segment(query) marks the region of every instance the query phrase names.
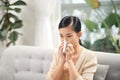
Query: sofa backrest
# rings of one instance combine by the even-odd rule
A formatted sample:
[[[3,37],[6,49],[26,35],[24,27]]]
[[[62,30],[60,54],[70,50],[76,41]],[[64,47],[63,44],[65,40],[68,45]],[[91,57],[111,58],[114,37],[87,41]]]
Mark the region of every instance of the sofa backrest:
[[[45,75],[47,72],[50,66],[50,64],[52,60],[52,56],[55,50],[55,49],[42,48],[38,47],[26,46],[13,46],[15,47],[11,47],[5,50],[6,51],[2,54],[1,61],[1,66],[2,66],[8,71],[9,75],[10,76],[11,76],[9,80],[45,80]]]
[[[7,71],[10,77],[9,80],[45,80],[45,75],[47,72],[50,66],[50,64],[52,60],[53,53],[57,52],[56,51],[56,49],[42,48],[38,47],[26,46],[14,46],[12,47],[11,47],[5,50],[1,57],[0,64],[0,66],[3,66]],[[95,52],[96,56],[97,54],[98,60],[98,64],[102,64],[109,65],[110,67],[108,71],[108,73],[105,80],[120,80],[120,54],[110,53],[99,52]]]
[[[97,55],[98,63],[98,64],[109,65],[109,69],[107,73],[106,78],[105,80],[120,80],[120,54],[114,53],[100,52],[96,51],[95,54]]]

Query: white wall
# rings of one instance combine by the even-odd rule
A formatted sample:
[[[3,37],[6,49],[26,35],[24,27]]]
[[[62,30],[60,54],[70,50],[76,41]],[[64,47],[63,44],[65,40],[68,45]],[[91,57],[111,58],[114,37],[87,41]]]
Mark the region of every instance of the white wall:
[[[23,34],[19,39],[17,43],[19,46],[19,44],[28,45],[32,45],[45,47],[50,45],[53,46],[51,42],[46,41],[46,39],[47,41],[49,36],[50,38],[50,31],[53,35],[54,34],[53,31],[56,24],[59,21],[60,17],[60,7],[59,3],[60,4],[59,0],[23,0],[26,1],[27,5],[27,6],[22,7],[22,13],[19,14],[19,16],[23,21],[24,26],[23,27],[21,30],[22,34]],[[49,30],[47,30],[47,33],[45,33],[46,29],[47,29],[49,28]],[[52,38],[50,39],[49,40],[49,41],[51,40],[52,42]],[[56,13],[57,11],[57,15]],[[57,41],[56,42],[57,44]]]
[[[28,0],[27,2],[27,6],[23,7],[23,10],[21,14],[21,18],[23,21],[24,27],[23,25],[23,29],[22,32],[23,30],[22,40],[22,44],[29,45],[34,45],[34,38],[35,34],[36,22],[35,15],[36,17],[35,13],[35,9],[34,8],[35,4],[32,3],[32,0]]]

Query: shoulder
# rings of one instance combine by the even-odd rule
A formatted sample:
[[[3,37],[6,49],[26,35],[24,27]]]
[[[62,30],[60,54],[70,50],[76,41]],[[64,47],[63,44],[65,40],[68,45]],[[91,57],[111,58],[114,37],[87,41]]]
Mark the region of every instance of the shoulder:
[[[95,53],[94,52],[94,51],[84,48],[84,54],[86,55],[85,58],[85,59],[87,62],[94,61],[96,62],[97,61],[97,57]]]
[[[84,48],[84,55],[85,53],[87,57],[91,58],[92,57],[96,57],[96,53],[95,55],[94,51]]]
[[[86,54],[84,61],[83,65],[84,63],[83,68],[85,73],[88,72],[96,72],[97,66],[97,58],[94,52],[95,51],[90,50],[85,48],[84,50],[84,54]]]

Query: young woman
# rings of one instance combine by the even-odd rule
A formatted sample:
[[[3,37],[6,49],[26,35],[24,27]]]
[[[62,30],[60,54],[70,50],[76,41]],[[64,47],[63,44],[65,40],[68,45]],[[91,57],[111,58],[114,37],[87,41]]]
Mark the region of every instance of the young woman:
[[[59,32],[61,39],[61,44],[58,49],[58,52],[55,54],[54,55],[52,63],[46,78],[48,80],[93,80],[94,73],[96,72],[97,66],[97,59],[95,54],[91,51],[81,46],[80,42],[80,38],[82,34],[81,29],[81,23],[79,19],[80,18],[78,18],[74,16],[67,16],[63,18],[59,24]],[[65,51],[62,50],[65,48]],[[66,48],[65,46],[64,44],[66,44]]]

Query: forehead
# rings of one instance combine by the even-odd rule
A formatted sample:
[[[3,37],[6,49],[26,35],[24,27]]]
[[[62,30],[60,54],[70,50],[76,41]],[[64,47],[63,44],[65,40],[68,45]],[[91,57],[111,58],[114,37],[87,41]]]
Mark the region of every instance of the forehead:
[[[69,26],[67,27],[66,27],[59,29],[59,33],[63,35],[70,33],[68,34],[73,33],[74,33],[76,32],[72,29],[73,28]]]

